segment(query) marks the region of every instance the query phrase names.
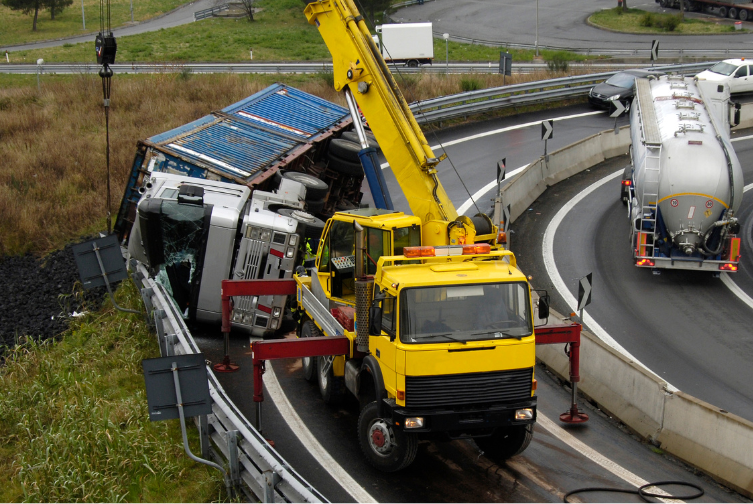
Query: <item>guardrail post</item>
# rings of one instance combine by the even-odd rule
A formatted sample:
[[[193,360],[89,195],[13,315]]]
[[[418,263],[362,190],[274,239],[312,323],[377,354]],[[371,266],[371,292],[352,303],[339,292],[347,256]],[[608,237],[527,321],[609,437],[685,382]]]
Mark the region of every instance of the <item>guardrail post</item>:
[[[228,457],[230,480],[231,485],[235,488],[240,484],[240,476],[237,439],[240,432],[236,430],[230,430],[226,432],[226,440],[228,451]]]
[[[274,491],[277,484],[281,480],[280,476],[276,473],[270,470],[263,472],[265,480],[264,497],[263,503],[271,503],[275,502],[275,495]]]
[[[200,446],[201,450],[202,458],[209,459],[211,455],[211,447],[209,435],[209,430],[208,415],[201,415],[198,417],[199,425]]]

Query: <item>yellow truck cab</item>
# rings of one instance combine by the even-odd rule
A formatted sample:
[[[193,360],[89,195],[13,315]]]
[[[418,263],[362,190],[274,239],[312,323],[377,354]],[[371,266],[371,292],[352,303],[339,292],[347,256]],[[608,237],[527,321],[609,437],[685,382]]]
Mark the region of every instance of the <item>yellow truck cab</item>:
[[[361,403],[358,428],[360,446],[370,463],[381,470],[394,471],[409,465],[415,456],[419,436],[441,434],[450,439],[473,437],[484,451],[501,459],[520,453],[530,442],[537,413],[534,381],[535,347],[530,287],[525,277],[516,267],[514,255],[509,251],[493,250],[489,244],[420,246],[420,224],[402,213],[368,209],[335,215],[328,224],[320,244],[316,268],[297,274],[299,311],[304,314],[300,327],[300,337],[345,335],[351,342],[349,355],[303,358],[304,375],[309,381],[317,380],[324,402],[336,401],[347,388]],[[365,299],[358,289],[358,280],[369,287]],[[358,310],[366,303],[367,312]]]

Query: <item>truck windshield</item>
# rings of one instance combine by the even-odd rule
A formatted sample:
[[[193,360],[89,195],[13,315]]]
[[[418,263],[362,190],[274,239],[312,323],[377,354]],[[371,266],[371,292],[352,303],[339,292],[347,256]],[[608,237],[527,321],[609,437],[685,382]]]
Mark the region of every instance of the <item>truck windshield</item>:
[[[719,74],[727,76],[731,75],[737,68],[737,66],[726,62],[720,62],[710,67],[709,71]]]
[[[532,335],[532,327],[528,285],[524,282],[512,282],[417,288],[407,288],[402,291],[400,297],[400,321],[399,332],[401,341],[405,343],[427,343],[461,341],[461,342],[507,338],[520,338]]]

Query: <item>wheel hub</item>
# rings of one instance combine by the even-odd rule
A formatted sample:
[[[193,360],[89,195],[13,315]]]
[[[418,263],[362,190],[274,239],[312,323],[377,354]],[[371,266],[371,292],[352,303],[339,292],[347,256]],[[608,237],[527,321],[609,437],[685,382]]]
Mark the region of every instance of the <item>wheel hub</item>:
[[[370,428],[369,437],[369,441],[371,446],[374,451],[382,455],[386,455],[391,452],[394,445],[393,435],[390,427],[385,421],[380,419],[374,422]]]

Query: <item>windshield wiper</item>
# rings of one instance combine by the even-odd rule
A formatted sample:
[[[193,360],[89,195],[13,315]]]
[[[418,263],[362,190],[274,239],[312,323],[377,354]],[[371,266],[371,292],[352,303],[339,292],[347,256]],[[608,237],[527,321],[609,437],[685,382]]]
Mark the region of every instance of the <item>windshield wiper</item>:
[[[504,337],[503,339],[511,338],[515,338],[519,340],[528,335],[514,335],[506,332],[492,330],[486,331],[471,333],[471,336],[476,336],[494,334],[496,339],[500,337],[496,335],[500,335]]]
[[[457,338],[450,335],[452,333],[441,333],[439,334],[431,334],[420,336],[414,336],[413,338],[414,340],[431,338],[436,337],[444,337],[453,341],[459,342],[467,345],[467,341],[460,339]]]

